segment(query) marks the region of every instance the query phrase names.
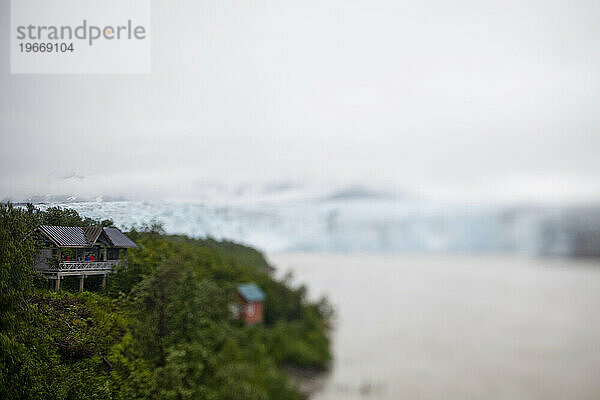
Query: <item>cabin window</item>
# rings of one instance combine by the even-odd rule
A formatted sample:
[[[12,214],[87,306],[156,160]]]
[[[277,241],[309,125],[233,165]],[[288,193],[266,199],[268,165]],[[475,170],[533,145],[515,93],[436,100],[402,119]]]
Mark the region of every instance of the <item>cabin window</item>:
[[[255,315],[256,311],[256,307],[254,303],[251,303],[247,305],[246,309],[246,313],[248,317],[252,317]]]

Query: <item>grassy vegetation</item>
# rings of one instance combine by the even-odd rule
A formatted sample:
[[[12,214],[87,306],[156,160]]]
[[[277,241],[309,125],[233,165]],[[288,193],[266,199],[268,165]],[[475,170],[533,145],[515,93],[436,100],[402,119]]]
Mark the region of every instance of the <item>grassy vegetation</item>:
[[[100,292],[71,293],[67,291],[55,292],[46,290],[44,279],[31,269],[34,246],[31,229],[39,224],[92,225],[100,222],[82,218],[73,211],[54,208],[44,212],[31,208],[19,209],[3,203],[0,209],[0,398],[7,399],[148,399],[300,399],[300,393],[290,385],[281,367],[290,364],[298,367],[325,368],[329,361],[328,319],[331,311],[326,302],[312,303],[307,300],[304,288],[292,288],[289,282],[276,280],[268,272],[268,265],[260,252],[234,243],[167,235],[157,226],[132,231],[128,235],[141,246],[129,253],[128,269],[120,268],[110,276],[106,289]],[[264,325],[247,326],[231,318],[228,308],[238,282],[257,282],[267,294]]]

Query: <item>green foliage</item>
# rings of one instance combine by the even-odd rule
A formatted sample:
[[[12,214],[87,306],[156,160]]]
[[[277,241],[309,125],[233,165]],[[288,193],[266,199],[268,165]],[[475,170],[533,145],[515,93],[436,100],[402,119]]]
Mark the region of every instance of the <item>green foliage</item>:
[[[0,205],[0,282],[2,311],[0,337],[0,399],[80,399],[301,399],[297,389],[291,386],[281,367],[287,365],[324,369],[330,360],[328,326],[331,310],[325,301],[314,303],[307,302],[305,288],[292,288],[289,279],[278,281],[269,274],[270,267],[259,251],[234,243],[166,235],[158,223],[129,233],[141,248],[129,251],[127,267],[121,267],[109,277],[107,288],[99,293],[54,292],[36,288],[36,276],[31,267],[34,254],[31,228],[41,224],[78,225],[96,225],[100,222],[82,218],[74,211],[51,208],[43,212],[30,207],[23,209]],[[257,282],[267,294],[264,325],[246,326],[230,316],[228,308],[239,282]]]
[[[29,297],[27,310],[19,314],[16,327],[4,330],[0,336],[3,343],[0,359],[0,397],[7,399],[37,398],[41,399],[54,398],[74,399],[83,398],[110,398],[112,390],[110,386],[112,365],[108,358],[112,348],[120,343],[130,323],[123,314],[112,309],[110,300],[99,295],[88,293],[73,295],[66,292],[55,293],[37,290]]]
[[[271,268],[262,254],[256,249],[236,243],[228,241],[217,241],[211,238],[202,240],[198,240],[197,243],[202,246],[213,250],[225,260],[231,263],[264,270],[268,270]]]
[[[0,321],[4,327],[11,322],[9,312],[14,311],[16,307],[25,307],[24,299],[32,290],[34,278],[34,273],[31,267],[33,260],[35,248],[30,234],[31,230],[31,224],[35,219],[35,215],[32,209],[24,210],[15,208],[10,204],[0,204]]]

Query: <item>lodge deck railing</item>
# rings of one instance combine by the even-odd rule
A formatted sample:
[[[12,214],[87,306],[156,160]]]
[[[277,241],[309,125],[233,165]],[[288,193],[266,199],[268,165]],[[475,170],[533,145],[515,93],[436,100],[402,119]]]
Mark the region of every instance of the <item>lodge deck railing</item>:
[[[68,261],[60,262],[57,268],[50,268],[51,270],[58,271],[84,271],[111,270],[115,266],[120,265],[120,260],[109,260],[105,261]]]

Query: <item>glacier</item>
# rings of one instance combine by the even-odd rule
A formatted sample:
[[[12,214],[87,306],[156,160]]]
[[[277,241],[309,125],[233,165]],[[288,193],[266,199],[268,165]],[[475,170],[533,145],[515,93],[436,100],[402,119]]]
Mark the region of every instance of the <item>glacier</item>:
[[[250,245],[267,252],[290,251],[439,253],[511,253],[528,255],[575,256],[600,256],[600,207],[496,206],[477,204],[449,204],[408,197],[365,195],[354,193],[325,197],[236,203],[162,200],[150,201],[104,200],[84,201],[63,200],[35,204],[42,209],[54,206],[74,208],[82,215],[98,219],[111,218],[122,230],[142,226],[151,222],[160,222],[167,233],[232,240]]]

